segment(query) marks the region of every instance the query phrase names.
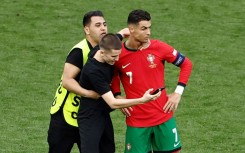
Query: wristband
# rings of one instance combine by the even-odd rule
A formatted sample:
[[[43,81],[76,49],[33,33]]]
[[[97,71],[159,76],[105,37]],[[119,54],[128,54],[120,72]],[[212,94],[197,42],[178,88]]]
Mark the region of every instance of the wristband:
[[[183,94],[184,88],[183,86],[177,85],[176,90],[175,88],[175,93],[177,93],[181,95]]]

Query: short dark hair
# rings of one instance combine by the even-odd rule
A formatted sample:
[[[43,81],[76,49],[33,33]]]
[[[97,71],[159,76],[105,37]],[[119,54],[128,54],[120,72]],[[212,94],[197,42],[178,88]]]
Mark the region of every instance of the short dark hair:
[[[129,13],[128,19],[127,23],[130,24],[137,24],[141,21],[150,21],[151,19],[151,18],[150,14],[146,11],[138,9],[137,10],[133,10],[133,11]]]
[[[111,33],[107,33],[109,34],[104,35],[101,39],[99,43],[99,47],[103,50],[107,51],[111,51],[112,49],[117,50],[121,49],[122,47],[121,42],[117,35]]]
[[[91,23],[91,19],[93,16],[97,16],[104,17],[103,13],[101,11],[97,10],[95,11],[91,11],[86,13],[83,18],[83,25],[84,27],[90,24]]]

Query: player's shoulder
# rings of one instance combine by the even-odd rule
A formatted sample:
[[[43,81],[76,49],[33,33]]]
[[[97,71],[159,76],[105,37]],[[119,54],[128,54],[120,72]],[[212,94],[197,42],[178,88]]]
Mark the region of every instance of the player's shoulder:
[[[158,45],[163,44],[167,44],[167,43],[161,40],[157,39],[151,39],[150,42],[151,40],[151,44],[154,44]]]
[[[174,48],[172,46],[165,42],[161,40],[157,39],[152,39],[151,41],[151,45],[156,47],[160,47],[163,48],[161,47],[166,48]]]

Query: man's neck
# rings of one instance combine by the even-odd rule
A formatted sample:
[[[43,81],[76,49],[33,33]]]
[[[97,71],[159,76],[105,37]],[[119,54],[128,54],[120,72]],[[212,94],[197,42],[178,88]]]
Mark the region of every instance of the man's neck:
[[[98,43],[94,41],[94,40],[87,36],[86,37],[86,38],[89,42],[93,48],[98,45]]]
[[[125,43],[126,47],[130,49],[137,50],[141,45],[141,43],[134,40],[135,39],[129,38]]]
[[[137,40],[131,39],[129,38],[125,43],[125,47],[129,49],[136,50],[141,50],[145,49],[149,47],[151,43],[149,39],[148,42],[143,43],[141,42],[135,41]]]
[[[99,62],[104,63],[104,60],[102,59],[100,50],[99,50],[95,53],[94,58]]]

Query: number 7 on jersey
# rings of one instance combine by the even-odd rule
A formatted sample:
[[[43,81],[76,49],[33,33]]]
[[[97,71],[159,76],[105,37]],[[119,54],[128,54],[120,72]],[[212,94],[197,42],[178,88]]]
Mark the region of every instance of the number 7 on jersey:
[[[132,78],[133,80],[132,76],[132,72],[126,72],[126,74],[129,78],[129,83],[132,84]]]

